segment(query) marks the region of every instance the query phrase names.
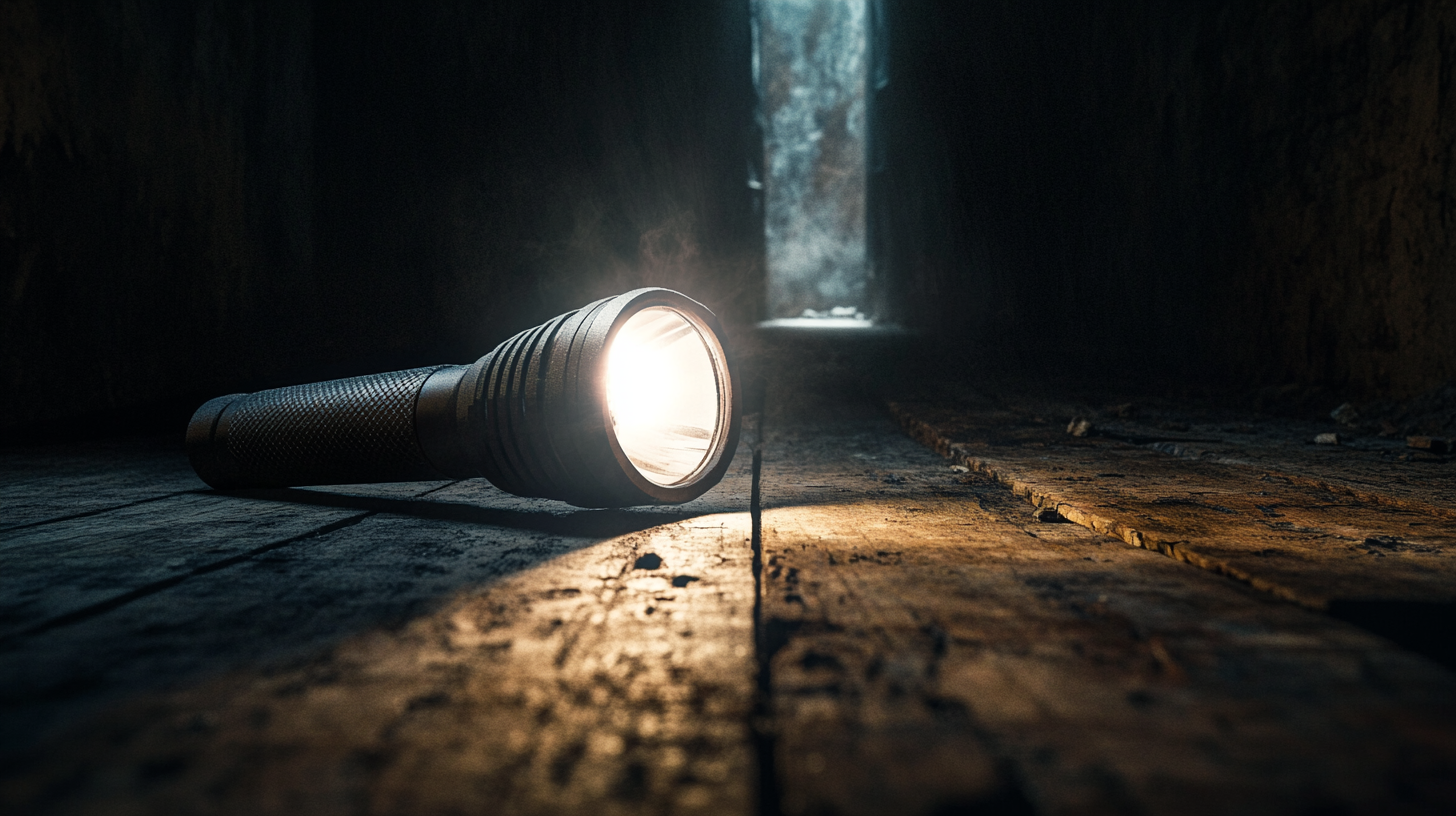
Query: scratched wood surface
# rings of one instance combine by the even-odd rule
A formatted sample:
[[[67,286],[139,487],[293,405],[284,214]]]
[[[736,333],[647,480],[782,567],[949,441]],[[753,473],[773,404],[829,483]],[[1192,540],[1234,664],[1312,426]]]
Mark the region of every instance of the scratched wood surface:
[[[1346,426],[1330,418],[1318,420],[1292,418],[1227,407],[1144,395],[1140,398],[1105,388],[1073,396],[1024,379],[988,377],[975,384],[926,378],[903,386],[889,399],[907,405],[915,404],[960,410],[969,441],[995,446],[1014,442],[1037,443],[1055,439],[1075,417],[1091,422],[1090,439],[1134,445],[1184,459],[1219,463],[1351,496],[1369,503],[1394,505],[1456,520],[1456,453],[1437,454],[1410,448],[1399,426],[1370,417]],[[1339,445],[1316,444],[1318,434],[1338,434]]]
[[[849,410],[850,400],[836,397],[832,370],[821,380],[825,398],[785,402],[770,414],[764,449],[762,619],[782,812],[788,813],[995,812],[1082,813],[1168,813],[1443,812],[1456,803],[1456,680],[1449,671],[1370,632],[1078,525],[1037,520],[1032,507],[983,474],[958,471],[884,430],[885,417]]]
[[[854,437],[884,440],[881,434],[839,434],[836,456],[813,461],[827,430],[819,423],[810,437],[779,435],[781,455],[797,450],[789,465],[764,464],[768,474],[764,516],[764,602],[785,813],[882,813],[1015,805],[1041,813],[1295,813],[1337,801],[1350,812],[1435,812],[1456,803],[1450,775],[1456,764],[1456,686],[1450,673],[1355,628],[1070,524],[1037,523],[1016,499],[984,478],[950,476],[944,468],[896,445],[852,445]],[[883,484],[874,499],[845,502],[834,486],[857,481]]]
[[[1077,524],[1059,523],[989,475],[960,468],[908,437],[884,408],[855,387],[866,349],[837,340],[766,348],[748,363],[767,378],[763,433],[755,420],[724,484],[685,507],[595,511],[508,496],[478,481],[212,494],[193,479],[173,440],[142,440],[0,454],[0,725],[0,811],[8,813],[951,813],[1449,813],[1456,803],[1456,681],[1449,669],[1366,629]],[[1299,528],[1329,521],[1305,494],[1283,493]],[[1103,465],[1069,459],[1067,475],[1095,477]],[[1221,465],[1144,450],[1172,466]],[[761,511],[753,512],[755,443]],[[1233,510],[1235,496],[1203,500]]]
[[[17,567],[2,597],[43,585],[48,563],[60,592],[14,605],[31,628],[0,641],[0,712],[7,812],[100,813],[447,813],[486,808],[501,813],[743,813],[752,811],[754,762],[747,733],[753,700],[752,583],[747,509],[749,456],[716,492],[683,508],[593,511],[507,496],[478,481],[181,496],[94,517],[16,530],[0,541],[0,558]]]
[[[1059,423],[1029,419],[1025,414],[966,401],[894,402],[893,411],[917,438],[960,463],[998,479],[1039,506],[1051,508],[1070,520],[1138,546],[1156,550],[1314,608],[1326,608],[1335,602],[1398,601],[1432,604],[1456,603],[1456,521],[1447,517],[1437,501],[1372,501],[1326,485],[1294,480],[1264,468],[1171,456],[1153,448],[1106,436],[1074,437]]]

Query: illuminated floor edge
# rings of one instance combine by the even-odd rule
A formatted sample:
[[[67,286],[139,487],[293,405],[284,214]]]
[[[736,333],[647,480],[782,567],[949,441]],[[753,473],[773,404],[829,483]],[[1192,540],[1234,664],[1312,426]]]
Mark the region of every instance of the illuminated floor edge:
[[[844,329],[865,329],[884,328],[873,320],[863,319],[830,317],[826,318],[800,318],[781,318],[762,321],[757,324],[760,328]]]

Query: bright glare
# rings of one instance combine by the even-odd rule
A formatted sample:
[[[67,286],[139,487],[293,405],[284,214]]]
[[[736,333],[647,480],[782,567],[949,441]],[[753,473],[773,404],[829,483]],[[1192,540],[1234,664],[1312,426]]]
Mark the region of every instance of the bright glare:
[[[608,355],[606,389],[608,406],[620,446],[645,479],[662,487],[679,484],[695,473],[707,458],[720,422],[718,382],[714,357],[699,329],[679,312],[663,307],[648,307],[630,317],[614,338]]]

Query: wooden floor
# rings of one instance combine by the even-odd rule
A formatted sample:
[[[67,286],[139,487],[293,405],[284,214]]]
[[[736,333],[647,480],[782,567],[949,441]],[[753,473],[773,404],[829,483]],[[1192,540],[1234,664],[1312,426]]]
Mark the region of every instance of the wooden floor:
[[[1372,438],[1333,447],[1308,444],[1317,427],[1166,405],[1108,406],[1058,396],[921,379],[867,394],[852,348],[836,343],[800,349],[779,340],[747,363],[764,378],[763,396],[724,484],[689,505],[604,512],[509,496],[480,481],[212,493],[193,477],[174,437],[12,449],[0,457],[0,813],[456,814],[1456,813],[1456,683],[1451,656],[1456,580],[1456,463]],[[1065,430],[1075,416],[1090,422],[1080,437]]]

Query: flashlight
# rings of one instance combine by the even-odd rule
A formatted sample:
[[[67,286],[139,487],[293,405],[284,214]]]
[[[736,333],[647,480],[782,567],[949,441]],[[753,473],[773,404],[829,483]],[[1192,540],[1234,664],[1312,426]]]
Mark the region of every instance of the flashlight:
[[[679,292],[647,287],[598,301],[515,335],[471,365],[435,366],[220,397],[203,404],[190,420],[186,436],[189,459],[202,481],[217,489],[451,479],[482,477],[512,494],[561,500],[587,508],[687,502],[719,483],[735,451],[740,427],[739,395],[713,312]]]

